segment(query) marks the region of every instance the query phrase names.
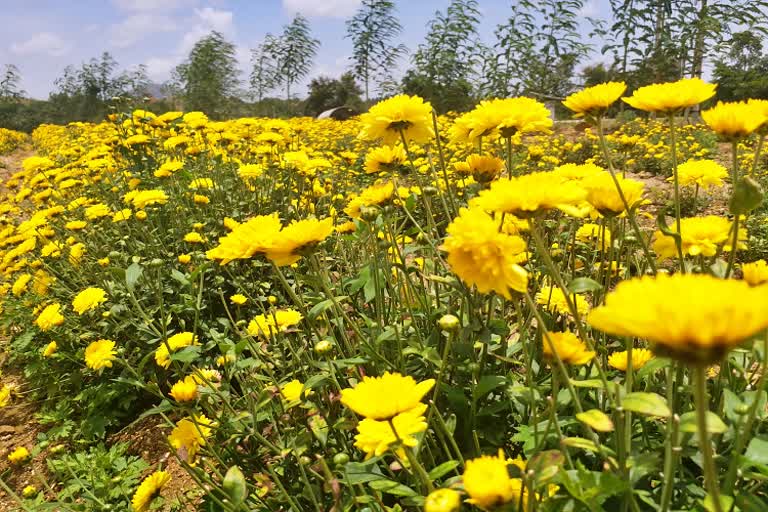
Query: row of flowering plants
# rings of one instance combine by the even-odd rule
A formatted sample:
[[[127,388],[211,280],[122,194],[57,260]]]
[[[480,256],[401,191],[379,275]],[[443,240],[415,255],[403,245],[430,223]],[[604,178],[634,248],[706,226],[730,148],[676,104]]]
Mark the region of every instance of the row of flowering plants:
[[[39,153],[6,182],[0,249],[4,323],[10,335],[11,358],[24,367],[28,390],[2,385],[0,407],[36,392],[63,448],[92,443],[142,417],[157,415],[169,424],[168,447],[200,490],[184,510],[450,511],[761,510],[767,507],[768,443],[759,433],[766,416],[765,371],[768,348],[768,267],[764,261],[747,261],[750,219],[763,209],[761,150],[768,127],[768,100],[718,104],[702,110],[703,124],[681,126],[679,113],[714,98],[717,86],[694,79],[639,88],[627,97],[624,83],[605,83],[573,94],[563,104],[591,127],[579,136],[554,135],[549,110],[530,97],[488,100],[460,116],[438,117],[421,98],[396,95],[352,121],[240,119],[215,123],[199,112],[156,115],[138,109],[97,125],[42,126],[32,135]],[[130,498],[132,510],[143,512],[169,504],[167,467],[155,465]],[[4,487],[27,507],[74,506],[51,483],[41,492]],[[606,133],[604,114],[618,100],[656,119],[627,123]],[[655,208],[636,172],[652,172],[667,181],[668,208]],[[724,214],[706,213],[706,198],[716,188],[730,197]],[[15,465],[42,454],[40,446],[24,446],[12,454]]]

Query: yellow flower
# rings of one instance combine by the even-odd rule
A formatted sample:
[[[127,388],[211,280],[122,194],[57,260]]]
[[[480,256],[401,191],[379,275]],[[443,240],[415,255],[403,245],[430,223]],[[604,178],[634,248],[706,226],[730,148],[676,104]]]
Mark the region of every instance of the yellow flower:
[[[258,216],[234,227],[231,232],[219,239],[219,245],[206,253],[207,258],[213,260],[221,260],[221,266],[237,259],[247,259],[259,254],[265,253],[267,249],[272,247],[274,238],[280,233],[281,225],[277,213],[266,216]]]
[[[752,286],[756,286],[768,282],[768,265],[765,260],[762,259],[757,261],[743,264],[742,267],[743,279]]]
[[[701,112],[702,119],[713,131],[724,138],[735,139],[748,136],[768,120],[768,115],[764,112],[753,105],[746,102],[718,102],[716,106],[712,108]]]
[[[565,296],[559,287],[546,285],[542,287],[536,296],[536,303],[547,306],[550,311],[564,315],[570,315],[571,313]],[[583,296],[575,294],[570,296],[571,299],[575,304],[577,311],[581,314],[586,313],[590,308],[589,304]]]
[[[168,438],[170,444],[177,452],[181,459],[193,465],[196,457],[196,456],[202,446],[205,446],[207,437],[210,437],[213,422],[204,415],[195,416],[191,418],[185,418],[179,421],[174,428]]]
[[[197,204],[209,204],[211,199],[204,195],[198,194],[194,194],[193,199],[194,203]]]
[[[212,189],[215,185],[212,179],[208,178],[196,178],[189,184],[188,188],[193,190],[204,189]]]
[[[30,498],[36,495],[38,492],[36,487],[32,485],[26,485],[22,490],[22,496],[26,498]]]
[[[295,310],[289,309],[278,310],[270,313],[257,315],[249,324],[247,328],[248,333],[253,336],[260,336],[269,337],[279,331],[284,332],[290,328],[298,324],[303,318],[302,314]]]
[[[564,332],[546,332],[542,339],[544,357],[548,359],[555,359],[555,352],[564,364],[578,365],[582,365],[591,361],[594,357],[596,352],[587,350],[585,343],[569,330]]]
[[[589,87],[570,95],[561,103],[567,108],[576,113],[578,117],[589,114],[594,115],[600,115],[620,97],[625,92],[627,87],[624,82],[608,82]]]
[[[44,348],[42,352],[43,357],[47,358],[52,356],[56,351],[58,347],[57,342],[55,341],[50,341]]]
[[[616,215],[625,211],[624,205],[619,195],[616,185],[609,172],[601,172],[585,179],[581,183],[584,188],[587,192],[587,200],[601,215]],[[624,178],[620,176],[616,176],[617,180],[630,209],[632,209],[641,203],[644,190],[644,183],[640,181]]]
[[[431,390],[435,383],[434,378],[418,383],[411,376],[404,376],[398,373],[385,372],[381,377],[375,377],[365,376],[355,387],[342,390],[341,397],[341,402],[354,411],[364,417],[376,420],[385,420],[390,419],[401,413],[418,407],[422,398]]]
[[[197,396],[197,386],[198,384],[194,377],[188,376],[183,379],[176,382],[172,387],[169,394],[178,402],[185,402],[194,400]]]
[[[18,464],[26,460],[30,457],[30,454],[26,447],[21,446],[14,449],[7,457],[9,461],[13,464]]]
[[[484,156],[473,154],[466,159],[466,164],[475,181],[479,183],[485,183],[490,182],[496,178],[503,170],[505,166],[504,162],[499,158],[491,156]]]
[[[416,96],[410,96],[401,94],[380,102],[375,105],[366,113],[360,116],[360,122],[362,126],[360,138],[371,140],[382,139],[385,144],[392,145],[401,140],[401,132],[406,140],[421,143],[429,141],[434,135],[432,127],[432,108],[431,104]]]
[[[486,137],[499,134],[504,137],[510,137],[518,133],[547,132],[553,124],[551,113],[544,104],[534,99],[526,97],[517,97],[513,98],[484,100],[473,110],[457,118],[449,133],[454,142],[473,142],[480,137]]]
[[[307,219],[293,222],[281,230],[272,240],[272,244],[266,250],[266,257],[279,266],[291,265],[299,260],[304,252],[309,250],[327,238],[333,231],[333,219],[329,217],[323,220]]]
[[[139,191],[132,195],[125,197],[130,197],[132,203],[136,209],[142,210],[147,206],[155,204],[165,204],[168,200],[167,194],[161,190],[148,190],[144,191]]]
[[[512,214],[523,219],[541,210],[557,209],[574,216],[583,216],[586,212],[581,205],[586,197],[586,191],[576,183],[552,172],[537,172],[509,179],[503,179],[493,182],[490,188],[481,192],[471,205],[490,211]]]
[[[687,78],[674,82],[659,84],[654,84],[638,88],[631,97],[621,98],[628,104],[637,109],[650,112],[671,113],[681,109],[693,106],[710,98],[715,95],[716,84],[709,84],[698,78]]]
[[[193,232],[188,232],[184,237],[184,241],[188,243],[204,243],[204,239],[198,232],[192,231]]]
[[[170,364],[170,353],[174,352],[184,347],[198,344],[192,332],[180,332],[168,338],[167,342],[162,342],[156,350],[155,353],[155,360],[158,365],[164,368],[168,368]]]
[[[652,359],[654,358],[653,354],[649,349],[635,348],[632,351],[632,362],[631,366],[635,371],[641,368]],[[608,364],[612,367],[621,371],[626,371],[628,367],[628,351],[612,352],[608,358]]]
[[[469,502],[484,510],[491,510],[501,505],[511,503],[516,508],[520,501],[524,502],[521,510],[528,510],[525,505],[526,499],[521,499],[523,488],[521,480],[509,476],[507,459],[500,449],[497,456],[486,455],[467,461],[463,477],[464,489],[470,497]]]
[[[455,490],[447,488],[442,488],[431,492],[425,499],[424,512],[457,512],[461,505],[460,493]]]
[[[395,171],[406,162],[407,156],[402,146],[398,145],[394,146],[385,146],[371,150],[366,156],[364,167],[366,174],[376,174],[380,172],[386,171],[390,172]]]
[[[0,408],[7,406],[10,401],[12,388],[4,384],[0,385]]]
[[[603,227],[597,224],[591,223],[585,223],[584,225],[580,226],[575,235],[576,240],[586,243],[594,241],[600,246],[604,243],[606,247],[610,246],[612,238],[611,237],[611,232],[607,228],[603,229]],[[605,239],[603,243],[603,238]]]
[[[32,275],[26,273],[19,276],[15,281],[11,289],[14,296],[19,296],[27,290],[27,286],[31,279],[32,279]]]
[[[55,303],[45,307],[35,320],[35,324],[43,331],[47,331],[56,326],[61,325],[64,321],[64,316],[60,313],[61,305],[57,303]]]
[[[287,402],[291,402],[295,401],[300,400],[304,386],[305,385],[298,380],[295,379],[290,382],[280,387],[280,392]]]
[[[235,304],[239,305],[243,305],[248,301],[247,297],[241,294],[235,294],[230,297],[230,301]]]
[[[83,290],[77,294],[72,303],[73,309],[80,315],[97,308],[101,304],[107,300],[105,290],[95,287],[91,287]]]
[[[730,252],[733,232],[732,223],[729,219],[713,215],[703,217],[681,218],[682,248],[683,254],[693,256],[702,255],[708,257],[715,256],[719,249]],[[661,259],[666,258],[674,258],[678,255],[674,237],[665,235],[660,231],[656,231],[654,235],[653,249]],[[746,239],[747,235],[746,230],[740,228],[738,238],[740,242]],[[745,244],[739,243],[738,248],[743,248]],[[674,224],[670,229],[675,230]]]
[[[427,430],[427,424],[423,415],[427,408],[427,404],[417,404],[414,408],[396,415],[390,421],[379,421],[369,418],[363,419],[357,426],[358,433],[355,437],[355,446],[366,453],[366,459],[384,454],[393,444],[400,442],[399,448],[406,447],[413,448],[419,443],[414,435]],[[392,425],[397,433],[397,436],[393,430]]]
[[[85,221],[79,220],[75,220],[77,221],[71,221],[66,223],[65,226],[66,229],[73,230],[78,231],[76,230],[81,230],[86,227],[87,223]]]
[[[134,493],[131,504],[133,512],[146,512],[155,496],[159,494],[163,487],[170,481],[171,477],[170,473],[160,470],[153,473],[144,479]]]
[[[112,367],[112,362],[117,352],[114,350],[115,342],[107,339],[101,339],[92,343],[85,349],[85,362],[88,367],[94,370],[99,370],[106,367]]]
[[[191,260],[191,254],[186,253],[178,256],[177,259],[180,263],[184,264],[188,264]]]
[[[706,190],[711,186],[720,187],[723,183],[722,179],[726,177],[728,173],[726,168],[713,160],[689,160],[684,163],[677,166],[677,170],[679,183],[682,186],[691,186],[698,185],[701,189]],[[667,181],[672,182],[675,178],[669,177]]]
[[[768,295],[763,287],[751,287],[744,281],[718,279],[709,275],[693,274],[677,274],[673,276],[659,274],[654,277],[647,276],[619,283],[613,292],[607,295],[605,305],[595,308],[588,317],[588,322],[594,327],[610,334],[631,337],[644,338],[655,343],[654,350],[658,353],[700,364],[712,363],[720,359],[729,350],[768,327],[768,317],[765,313],[768,307]]]
[[[506,298],[511,298],[510,290],[526,292],[528,283],[528,273],[518,264],[526,260],[526,244],[521,237],[504,233],[499,230],[499,222],[486,213],[476,208],[462,208],[459,214],[447,228],[447,237],[441,249],[448,253],[447,261],[452,271],[470,286],[476,286],[481,293],[497,292]]]

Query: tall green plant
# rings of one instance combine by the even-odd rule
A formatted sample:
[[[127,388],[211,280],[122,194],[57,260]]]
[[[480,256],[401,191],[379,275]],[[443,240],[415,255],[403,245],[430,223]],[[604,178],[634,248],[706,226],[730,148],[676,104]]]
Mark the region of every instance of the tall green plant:
[[[308,19],[297,13],[289,25],[284,26],[279,42],[273,50],[278,64],[277,68],[282,82],[285,86],[287,99],[290,99],[292,86],[305,77],[311,69],[315,57],[320,46],[320,41],[312,37]]]

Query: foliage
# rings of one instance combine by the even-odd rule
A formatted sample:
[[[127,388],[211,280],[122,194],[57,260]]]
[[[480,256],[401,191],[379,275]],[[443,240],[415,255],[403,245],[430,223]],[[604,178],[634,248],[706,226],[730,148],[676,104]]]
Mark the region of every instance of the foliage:
[[[266,94],[277,88],[280,84],[282,79],[278,67],[279,49],[280,41],[274,36],[268,33],[260,44],[256,48],[252,50],[251,57],[252,70],[250,77],[250,88],[252,96],[259,102],[263,100]]]
[[[274,51],[276,51],[275,59],[281,82],[286,87],[286,98],[291,99],[291,87],[308,74],[312,66],[313,60],[320,45],[320,41],[312,37],[308,21],[300,14],[296,14],[289,25],[285,26]]]
[[[24,91],[20,88],[21,76],[18,67],[12,64],[6,64],[0,77],[0,103],[17,101],[24,96]]]
[[[753,32],[742,32],[734,35],[728,53],[715,63],[713,74],[719,85],[718,90],[718,97],[725,101],[735,101],[750,98],[759,98],[768,99],[768,57],[764,56],[762,40]]]
[[[202,110],[215,117],[222,117],[227,111],[229,99],[234,93],[239,83],[238,77],[239,73],[235,57],[235,48],[233,44],[225,39],[222,33],[214,31],[196,42],[186,61],[175,68],[175,79],[178,83],[186,110]]]
[[[338,79],[332,79],[324,77],[313,78],[309,85],[309,92],[308,96],[304,102],[306,114],[316,116],[320,113],[331,108],[343,106],[348,106],[357,110],[361,109],[362,103],[360,96],[362,92],[355,82],[355,80],[351,73],[345,73]]]
[[[407,53],[407,48],[402,44],[396,45],[394,41],[402,31],[402,27],[396,15],[396,8],[394,2],[390,0],[364,0],[353,17],[346,21],[347,32],[346,37],[352,40],[353,53],[350,59],[352,63],[352,72],[355,77],[363,82],[366,102],[370,99],[371,81],[380,95],[384,95],[392,90],[392,86],[394,81],[392,73],[401,57]]]

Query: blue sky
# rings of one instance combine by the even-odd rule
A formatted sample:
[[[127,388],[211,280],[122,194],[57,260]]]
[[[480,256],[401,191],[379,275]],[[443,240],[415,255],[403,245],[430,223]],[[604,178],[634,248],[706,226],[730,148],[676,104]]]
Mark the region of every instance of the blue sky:
[[[67,64],[79,64],[104,51],[111,52],[123,69],[145,63],[151,79],[160,83],[167,79],[173,67],[183,60],[196,40],[213,30],[219,30],[237,45],[238,60],[246,78],[251,47],[255,47],[267,32],[278,33],[296,12],[302,12],[310,21],[313,33],[322,43],[310,76],[324,75],[337,76],[347,68],[351,51],[349,40],[344,39],[344,20],[355,12],[361,0],[19,0],[5,1],[2,7],[2,30],[0,34],[0,64],[13,63],[20,68],[23,78],[22,86],[30,97],[46,98]],[[450,0],[396,0],[403,28],[402,41],[412,50],[423,40],[428,22],[436,10],[445,8]],[[491,42],[494,26],[507,17],[510,0],[479,0],[484,19],[481,29]],[[608,17],[608,0],[586,0],[582,15]]]

